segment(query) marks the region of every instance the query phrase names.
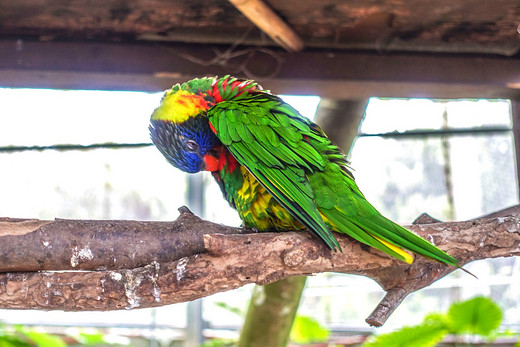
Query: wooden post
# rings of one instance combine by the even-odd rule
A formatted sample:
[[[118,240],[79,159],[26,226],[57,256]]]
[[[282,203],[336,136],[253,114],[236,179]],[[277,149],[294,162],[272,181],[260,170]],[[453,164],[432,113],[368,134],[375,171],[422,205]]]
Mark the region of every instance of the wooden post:
[[[251,299],[249,307],[239,340],[238,347],[261,346],[284,347],[288,344],[291,330],[300,300],[306,281],[306,276],[294,276],[267,285],[255,287]]]

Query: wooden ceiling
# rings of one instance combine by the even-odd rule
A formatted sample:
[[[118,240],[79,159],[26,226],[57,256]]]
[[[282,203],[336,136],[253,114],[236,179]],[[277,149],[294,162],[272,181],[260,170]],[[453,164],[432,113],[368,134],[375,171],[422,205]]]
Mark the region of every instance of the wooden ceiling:
[[[203,74],[233,74],[253,77],[270,82],[282,91],[325,94],[338,97],[375,95],[402,96],[413,94],[428,96],[472,95],[505,96],[516,95],[520,84],[519,48],[520,2],[513,0],[321,0],[263,0],[303,41],[304,47],[299,53],[290,53],[280,47],[227,0],[45,0],[0,0],[0,56],[0,86],[52,86],[94,88],[160,89],[176,80]],[[83,87],[78,78],[85,80]]]

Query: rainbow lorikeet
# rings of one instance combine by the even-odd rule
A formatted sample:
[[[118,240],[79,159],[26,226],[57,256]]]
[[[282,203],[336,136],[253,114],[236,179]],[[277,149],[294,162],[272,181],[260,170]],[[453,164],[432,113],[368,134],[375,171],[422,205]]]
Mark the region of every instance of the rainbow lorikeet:
[[[453,266],[457,266],[457,260],[413,233],[382,216],[365,198],[357,186],[342,151],[330,141],[320,127],[300,114],[292,107],[277,96],[263,89],[254,81],[225,76],[194,79],[182,84],[178,84],[166,91],[160,103],[151,116],[150,132],[153,142],[170,164],[188,173],[194,173],[204,170],[210,171],[220,186],[225,198],[238,212],[246,227],[254,228],[260,231],[283,231],[309,229],[331,249],[340,249],[339,244],[331,231],[344,233],[361,242],[378,249],[405,262],[411,263],[413,258],[405,249]]]

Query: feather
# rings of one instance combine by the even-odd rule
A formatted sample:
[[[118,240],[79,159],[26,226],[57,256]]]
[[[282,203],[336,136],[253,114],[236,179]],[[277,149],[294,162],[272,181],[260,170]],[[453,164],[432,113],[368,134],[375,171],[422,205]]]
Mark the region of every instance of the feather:
[[[251,143],[255,140],[254,136],[251,133],[248,127],[242,122],[239,121],[235,123],[236,127],[236,130],[242,141],[243,141],[250,144]]]

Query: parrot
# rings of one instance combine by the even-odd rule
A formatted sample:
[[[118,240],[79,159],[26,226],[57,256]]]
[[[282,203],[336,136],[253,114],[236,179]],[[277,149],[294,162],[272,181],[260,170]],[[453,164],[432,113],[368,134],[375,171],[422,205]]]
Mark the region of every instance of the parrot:
[[[346,156],[327,136],[321,128],[279,97],[264,89],[254,80],[237,78],[227,75],[222,77],[204,77],[177,84],[165,91],[158,106],[151,115],[149,129],[152,142],[171,165],[187,173],[209,171],[218,184],[227,202],[238,212],[244,226],[262,232],[273,232],[311,230],[331,251],[342,251],[334,233],[341,233],[409,264],[413,262],[415,253],[447,265],[459,267],[456,259],[419,236],[386,218],[369,203],[357,186]]]

